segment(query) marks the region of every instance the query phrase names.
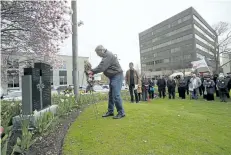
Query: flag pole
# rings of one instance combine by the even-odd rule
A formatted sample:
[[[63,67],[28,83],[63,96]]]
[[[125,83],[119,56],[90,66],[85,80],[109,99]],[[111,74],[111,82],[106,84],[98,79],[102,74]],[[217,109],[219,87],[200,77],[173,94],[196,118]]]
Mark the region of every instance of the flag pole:
[[[211,71],[204,58],[203,59],[210,73],[211,74],[213,73]]]

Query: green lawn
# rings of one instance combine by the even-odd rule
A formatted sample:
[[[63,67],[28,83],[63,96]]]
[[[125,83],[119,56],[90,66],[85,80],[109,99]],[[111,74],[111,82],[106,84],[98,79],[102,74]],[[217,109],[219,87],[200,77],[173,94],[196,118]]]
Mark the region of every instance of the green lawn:
[[[150,102],[145,102],[138,104],[125,103],[126,117],[120,120],[114,120],[111,118],[102,118],[101,116],[107,108],[106,102],[104,103],[96,104],[99,112],[98,119],[96,119],[94,111],[95,107],[91,106],[82,113],[70,128],[65,139],[63,149],[64,155],[231,155],[231,103],[210,102],[190,100],[179,100],[157,99]]]

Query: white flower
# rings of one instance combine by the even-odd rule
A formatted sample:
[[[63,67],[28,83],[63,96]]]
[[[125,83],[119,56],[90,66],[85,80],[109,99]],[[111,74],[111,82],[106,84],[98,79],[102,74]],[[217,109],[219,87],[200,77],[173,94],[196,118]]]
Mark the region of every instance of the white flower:
[[[71,95],[67,94],[64,96],[68,97]]]
[[[64,99],[60,99],[60,100],[63,104],[64,100]]]
[[[38,113],[37,109],[36,111],[35,109],[33,113],[34,114]]]

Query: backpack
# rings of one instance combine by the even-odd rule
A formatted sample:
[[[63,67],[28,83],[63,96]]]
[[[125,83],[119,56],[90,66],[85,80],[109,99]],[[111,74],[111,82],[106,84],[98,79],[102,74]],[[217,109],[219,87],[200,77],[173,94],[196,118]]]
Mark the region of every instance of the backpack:
[[[227,84],[226,84],[225,80],[218,80],[218,81],[217,85],[219,89],[226,89],[227,88]]]

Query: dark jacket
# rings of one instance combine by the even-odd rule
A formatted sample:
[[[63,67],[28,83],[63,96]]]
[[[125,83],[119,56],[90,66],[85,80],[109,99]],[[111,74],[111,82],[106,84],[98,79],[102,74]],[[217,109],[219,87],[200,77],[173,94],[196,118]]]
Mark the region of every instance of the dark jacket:
[[[140,82],[142,82],[142,92],[146,92],[149,88],[149,84],[147,79],[144,79]]]
[[[168,80],[167,83],[167,87],[170,88],[175,88],[176,87],[176,83],[175,80]]]
[[[187,81],[185,79],[181,79],[179,82],[179,87],[182,88],[187,88]]]
[[[166,86],[166,80],[162,78],[160,79],[158,79],[157,84],[158,88],[165,88]]]
[[[228,84],[227,81],[225,79],[219,78],[218,77],[217,84],[218,90],[222,92],[228,92],[228,86],[227,88]]]
[[[109,78],[114,76],[118,74],[123,72],[123,71],[120,65],[118,60],[114,54],[106,50],[100,63],[96,68],[92,69],[92,72],[95,74],[103,72],[105,76],[109,77]]]
[[[152,90],[154,90],[154,85],[155,85],[153,81],[149,81],[149,92]]]
[[[207,94],[214,94],[215,90],[215,82],[212,80],[207,80],[209,81],[205,80],[204,79],[203,85],[205,88],[207,92]]]
[[[227,81],[227,87],[229,91],[231,88],[231,77],[227,76],[225,80]]]

